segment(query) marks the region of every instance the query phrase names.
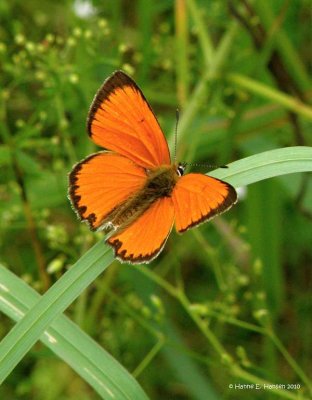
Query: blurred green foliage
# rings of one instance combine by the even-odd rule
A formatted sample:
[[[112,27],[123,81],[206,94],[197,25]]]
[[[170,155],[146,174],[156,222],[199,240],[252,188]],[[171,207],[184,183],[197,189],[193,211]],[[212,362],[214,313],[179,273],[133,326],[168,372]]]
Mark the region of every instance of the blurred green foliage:
[[[86,135],[85,122],[91,100],[104,79],[115,70],[121,68],[134,77],[151,103],[167,136],[171,140],[175,122],[175,107],[180,106],[182,118],[179,137],[178,156],[189,161],[222,164],[269,149],[297,145],[312,146],[311,119],[300,116],[300,107],[309,104],[311,89],[308,73],[311,68],[311,3],[305,0],[262,2],[245,1],[163,0],[68,1],[32,0],[25,2],[15,0],[0,3],[0,119],[0,236],[1,262],[42,293],[103,235],[92,233],[77,221],[67,198],[67,175],[74,163],[96,150]],[[152,399],[267,399],[274,395],[269,391],[230,390],[228,385],[246,381],[231,366],[232,361],[221,357],[223,347],[241,369],[255,377],[275,383],[300,383],[302,395],[308,396],[303,371],[312,371],[311,336],[312,192],[311,175],[297,174],[255,184],[243,190],[239,204],[227,215],[182,236],[172,234],[163,254],[147,268],[115,263],[68,309],[68,315],[134,374]],[[0,399],[99,399],[81,378],[43,346],[38,343],[0,388]],[[299,103],[299,111],[286,109],[264,91],[256,93],[248,82],[245,86],[238,85],[237,75],[251,78]],[[0,336],[4,337],[13,324],[1,315]],[[172,286],[184,288],[187,298],[175,296]],[[213,332],[219,343],[213,346],[208,332]],[[276,391],[275,395],[286,397],[285,393]]]

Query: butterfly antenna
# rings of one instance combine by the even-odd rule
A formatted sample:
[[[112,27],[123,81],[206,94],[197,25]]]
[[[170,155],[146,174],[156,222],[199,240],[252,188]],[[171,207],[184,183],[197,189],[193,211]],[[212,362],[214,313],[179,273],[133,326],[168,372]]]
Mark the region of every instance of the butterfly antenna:
[[[174,147],[174,163],[176,163],[177,146],[177,135],[179,119],[180,113],[179,114],[179,110],[177,107],[176,112],[176,121],[175,130]]]
[[[186,162],[182,164],[189,166],[193,166],[206,167],[214,169],[223,168],[228,168],[228,166],[226,165],[213,165],[205,163],[190,163]]]

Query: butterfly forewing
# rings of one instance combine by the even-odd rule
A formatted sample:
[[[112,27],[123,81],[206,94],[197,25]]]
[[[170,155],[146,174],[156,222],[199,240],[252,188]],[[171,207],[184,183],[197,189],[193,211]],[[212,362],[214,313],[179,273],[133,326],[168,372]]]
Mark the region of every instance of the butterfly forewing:
[[[105,218],[110,212],[128,199],[132,195],[142,188],[146,180],[146,174],[144,169],[135,164],[130,160],[117,154],[109,152],[100,152],[89,157],[76,165],[70,174],[70,190],[69,194],[71,201],[79,216],[83,220],[87,221],[92,229],[97,229],[101,227]]]
[[[89,134],[93,141],[101,147],[114,151],[125,156],[141,166],[149,168],[165,164],[170,164],[170,158],[168,146],[166,140],[154,114],[140,89],[131,78],[121,71],[117,71],[105,81],[103,85],[98,92],[91,106],[88,119],[88,128]]]

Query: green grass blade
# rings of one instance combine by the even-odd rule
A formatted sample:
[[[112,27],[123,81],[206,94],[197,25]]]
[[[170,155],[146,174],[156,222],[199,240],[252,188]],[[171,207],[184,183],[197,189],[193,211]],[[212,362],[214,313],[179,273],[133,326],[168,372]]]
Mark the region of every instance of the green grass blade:
[[[176,60],[176,67],[177,83],[176,85],[179,104],[183,108],[189,96],[189,88],[191,72],[190,71],[189,53],[190,45],[189,40],[188,21],[188,17],[187,10],[185,2],[177,1],[175,4],[175,14],[176,30],[175,34]]]
[[[261,266],[262,273],[258,275],[253,284],[252,293],[258,293],[265,292],[265,298],[254,296],[253,305],[255,310],[264,309],[268,309],[268,317],[269,323],[276,327],[278,324],[278,319],[282,312],[285,306],[285,284],[282,245],[283,207],[283,194],[280,183],[273,180],[265,180],[251,186],[248,190],[248,200],[245,205],[246,213],[245,221],[252,260],[258,260]],[[266,371],[273,376],[278,375],[278,365],[277,367],[278,353],[271,339],[265,336],[262,343],[263,359],[263,365]]]
[[[281,229],[283,224],[282,209],[282,195],[279,183],[272,180],[266,180],[254,185],[248,189],[248,200],[246,204],[247,211],[246,220],[249,241],[251,246],[251,253],[254,259],[261,259],[263,271],[258,280],[258,291],[265,287],[266,295],[266,303],[270,311],[270,315],[273,319],[280,314],[284,306],[285,288],[282,262],[281,241]],[[261,304],[263,308],[262,300]]]
[[[205,65],[208,67],[211,67],[213,63],[215,48],[214,50],[213,42],[208,29],[204,22],[199,8],[194,0],[187,0],[186,4],[187,4],[189,10],[195,25],[198,31],[199,41],[205,61]]]
[[[295,49],[295,45],[291,41],[289,35],[285,33],[285,30],[281,29],[276,34],[275,46],[278,51],[281,55],[284,61],[287,65],[289,72],[300,86],[301,90],[304,92],[310,87],[311,83],[309,76],[306,71],[306,68],[299,55],[300,53]],[[272,3],[267,1],[254,2],[254,7],[260,20],[263,24],[266,30],[269,31],[271,28],[275,18],[276,18],[273,11]]]
[[[298,99],[283,92],[260,82],[245,76],[241,74],[233,73],[227,74],[227,80],[233,84],[237,86],[245,89],[251,92],[264,98],[277,103],[281,105],[287,109],[296,113],[311,120],[312,120],[312,107],[302,102]]]
[[[113,253],[101,240],[89,251],[47,291],[31,310],[16,324],[0,344],[0,382],[2,382],[23,357],[36,342],[44,331],[50,324],[54,318],[64,311],[93,280],[110,265],[113,259]]]
[[[162,351],[163,356],[171,368],[177,379],[186,385],[188,396],[194,400],[216,400],[220,399],[213,387],[212,380],[208,378],[189,355],[187,349],[187,347],[175,326],[168,321],[167,320],[166,327],[167,344]]]
[[[230,53],[232,44],[234,40],[237,30],[237,24],[234,23],[230,25],[228,29],[223,35],[219,45],[214,54],[213,61],[194,88],[189,101],[186,106],[179,121],[179,140],[181,140],[188,132],[189,127],[204,100],[206,93],[209,88],[208,84],[209,80],[213,80],[217,74],[223,67]],[[172,154],[174,147],[174,137],[173,134],[169,140],[169,147]],[[210,89],[210,95],[212,95],[211,87]]]
[[[40,340],[56,354],[75,370],[101,397],[107,399],[114,398],[128,400],[135,399],[148,399],[135,379],[112,357],[68,318],[63,315],[56,319],[46,331],[41,335]],[[0,265],[0,310],[14,320],[19,321],[37,302],[41,296],[24,282],[4,267]]]
[[[210,176],[213,176],[219,179],[223,179],[230,183],[235,187],[243,186],[276,176],[299,172],[312,171],[312,147],[300,146],[293,147],[290,147],[268,151],[239,160],[229,164],[227,169],[219,169],[209,173]]]

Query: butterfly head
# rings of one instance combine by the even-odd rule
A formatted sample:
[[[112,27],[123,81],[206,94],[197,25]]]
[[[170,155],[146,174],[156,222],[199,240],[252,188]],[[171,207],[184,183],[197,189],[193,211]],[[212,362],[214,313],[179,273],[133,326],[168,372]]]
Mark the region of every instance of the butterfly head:
[[[183,176],[185,170],[187,165],[188,164],[184,162],[182,163],[180,162],[177,167],[176,173],[177,171],[177,173],[180,177]]]

